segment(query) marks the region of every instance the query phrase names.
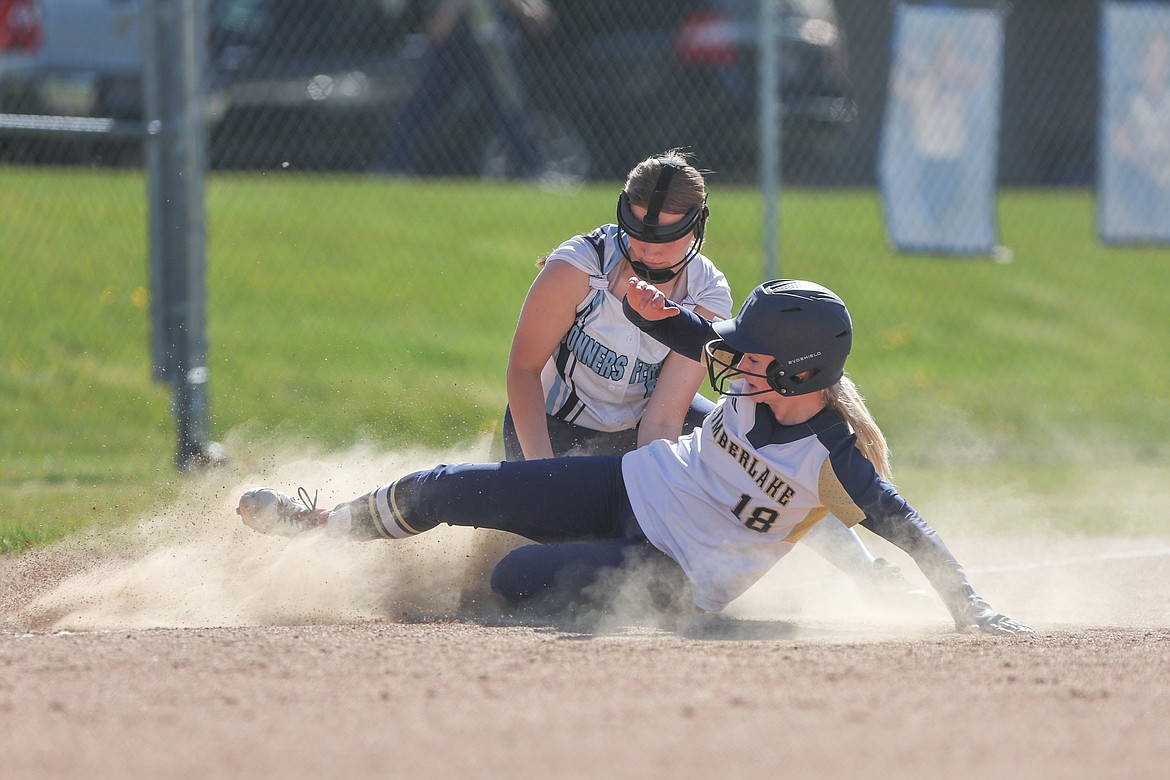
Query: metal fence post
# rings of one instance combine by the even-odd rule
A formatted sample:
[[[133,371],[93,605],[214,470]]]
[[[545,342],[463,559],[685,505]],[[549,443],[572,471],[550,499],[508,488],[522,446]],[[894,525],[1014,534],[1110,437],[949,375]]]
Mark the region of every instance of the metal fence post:
[[[178,427],[177,466],[184,470],[206,463],[211,457],[208,430],[204,263],[205,234],[204,183],[207,157],[204,0],[149,0],[144,28],[144,71],[147,136],[146,151],[150,208],[150,241],[153,376],[172,386],[172,410]]]

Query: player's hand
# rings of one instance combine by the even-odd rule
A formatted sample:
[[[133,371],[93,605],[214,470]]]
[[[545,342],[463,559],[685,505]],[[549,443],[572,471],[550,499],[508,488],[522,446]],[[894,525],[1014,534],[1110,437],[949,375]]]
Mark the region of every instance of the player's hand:
[[[679,314],[680,308],[669,304],[669,299],[655,286],[635,277],[629,277],[626,297],[629,304],[640,316],[647,320],[654,321],[661,320]]]
[[[956,627],[960,633],[979,633],[997,635],[1018,635],[1035,633],[1031,627],[1017,622],[1006,616],[989,609],[984,609],[971,615],[963,621],[957,622]]]

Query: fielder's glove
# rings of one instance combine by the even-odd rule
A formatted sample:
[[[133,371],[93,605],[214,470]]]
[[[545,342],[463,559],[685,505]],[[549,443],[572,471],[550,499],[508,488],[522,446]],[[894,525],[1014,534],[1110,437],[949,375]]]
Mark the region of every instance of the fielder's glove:
[[[1006,616],[995,612],[990,607],[972,612],[961,621],[956,621],[956,628],[961,633],[980,633],[996,635],[1018,635],[1035,633],[1031,627],[1017,622]]]

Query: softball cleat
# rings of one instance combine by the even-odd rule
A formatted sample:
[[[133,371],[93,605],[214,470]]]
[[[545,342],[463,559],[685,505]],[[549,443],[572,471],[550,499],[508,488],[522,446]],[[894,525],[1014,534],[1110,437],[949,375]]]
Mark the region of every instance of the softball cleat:
[[[311,498],[304,488],[298,488],[298,498],[294,498],[275,490],[267,488],[253,488],[242,495],[236,511],[246,525],[262,533],[281,536],[295,536],[322,526],[324,512],[316,510],[316,496]]]

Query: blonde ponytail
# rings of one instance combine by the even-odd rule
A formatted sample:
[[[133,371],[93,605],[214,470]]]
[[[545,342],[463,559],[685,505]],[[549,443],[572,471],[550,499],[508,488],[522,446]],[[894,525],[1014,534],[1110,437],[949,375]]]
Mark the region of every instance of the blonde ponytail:
[[[839,382],[823,391],[828,405],[838,411],[845,419],[857,437],[857,447],[866,458],[871,461],[879,475],[888,481],[892,481],[888,444],[882,432],[874,420],[854,382],[846,375]]]

